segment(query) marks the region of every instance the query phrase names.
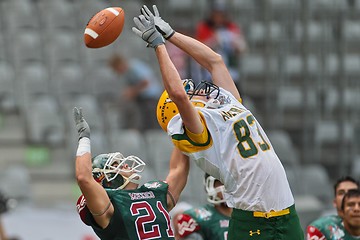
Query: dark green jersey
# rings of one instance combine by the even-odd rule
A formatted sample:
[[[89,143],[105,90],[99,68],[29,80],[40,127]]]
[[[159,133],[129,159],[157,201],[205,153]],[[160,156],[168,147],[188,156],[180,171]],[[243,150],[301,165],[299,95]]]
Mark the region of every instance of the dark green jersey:
[[[177,223],[179,228],[179,233],[182,238],[186,237],[195,232],[201,235],[203,239],[210,240],[226,240],[227,238],[228,229],[230,217],[224,215],[218,212],[213,205],[207,205],[203,206],[199,208],[193,208],[183,212],[177,219]]]
[[[307,239],[310,240],[352,240],[359,239],[359,237],[355,237],[350,235],[345,229],[342,220],[339,216],[335,215],[331,215],[329,216],[325,216],[318,219],[312,222],[307,228]]]
[[[125,240],[148,239],[174,239],[174,235],[170,225],[170,217],[167,210],[167,196],[168,184],[161,181],[149,181],[139,188],[134,190],[120,190],[106,189],[109,197],[114,207],[114,213],[108,226],[104,229],[101,228],[97,225],[90,212],[87,209],[84,222],[92,227],[99,238],[103,240]]]

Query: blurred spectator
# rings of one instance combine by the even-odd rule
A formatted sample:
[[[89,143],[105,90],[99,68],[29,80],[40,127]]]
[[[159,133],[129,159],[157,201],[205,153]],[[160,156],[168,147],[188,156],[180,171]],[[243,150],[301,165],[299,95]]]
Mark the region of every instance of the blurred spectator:
[[[8,237],[6,233],[5,228],[3,225],[1,217],[3,213],[7,212],[8,211],[13,208],[16,204],[16,201],[13,199],[7,197],[2,193],[0,191],[0,240],[18,240],[18,238],[14,237]]]
[[[159,128],[159,126],[156,117],[156,108],[159,97],[162,93],[163,89],[160,83],[157,79],[152,69],[145,63],[138,59],[129,59],[120,55],[116,54],[110,58],[109,63],[110,67],[118,74],[122,76],[125,83],[125,88],[121,89],[121,111],[125,111],[123,115],[126,119],[122,119],[125,125],[124,128],[133,128],[142,131],[149,129]]]
[[[334,207],[336,208],[337,214],[330,215],[321,217],[310,223],[307,229],[307,240],[314,239],[343,239],[341,238],[330,238],[330,236],[336,236],[334,231],[336,231],[341,228],[342,224],[342,203],[344,195],[350,190],[359,189],[359,182],[350,176],[346,176],[339,179],[334,185],[334,192],[335,196],[333,202]]]
[[[232,208],[230,208],[226,205],[226,201],[223,196],[225,189],[223,184],[218,180],[206,173],[205,172],[204,181],[205,188],[208,203],[200,207],[189,209],[178,215],[175,220],[177,224],[177,231],[179,239],[186,240],[194,239],[201,240],[216,240],[227,240],[228,229]]]
[[[231,75],[238,88],[239,88],[239,65],[240,55],[247,50],[247,44],[242,32],[240,26],[229,18],[229,13],[225,1],[214,0],[210,5],[208,16],[197,24],[195,36],[198,40],[204,43],[222,56],[226,65],[227,65]],[[210,80],[210,75],[205,71],[201,71],[201,78],[204,80]]]

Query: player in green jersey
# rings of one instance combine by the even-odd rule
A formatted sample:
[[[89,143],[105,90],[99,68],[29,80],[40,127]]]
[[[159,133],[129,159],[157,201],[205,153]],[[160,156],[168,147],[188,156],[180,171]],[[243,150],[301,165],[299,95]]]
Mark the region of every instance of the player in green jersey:
[[[207,195],[207,199],[209,203],[201,207],[189,209],[185,211],[177,217],[176,221],[178,226],[179,235],[182,240],[220,240],[227,240],[229,222],[232,210],[232,209],[227,206],[223,197],[224,187],[221,182],[208,174],[205,174],[204,184]]]
[[[343,199],[344,195],[350,190],[357,189],[359,188],[359,183],[355,179],[350,176],[346,176],[337,180],[337,181],[334,185],[334,197],[333,204],[336,210],[337,214],[334,214],[321,217],[310,223],[306,230],[308,240],[325,239],[335,239],[329,236],[336,236],[335,232],[337,231],[336,229],[342,228],[342,215],[341,206]]]
[[[337,239],[350,240],[360,239],[360,190],[358,189],[352,189],[347,192],[344,197],[342,202],[341,209],[341,214],[343,218],[342,225],[344,229],[344,233]]]
[[[174,239],[174,235],[170,224],[170,217],[168,213],[175,205],[178,198],[186,183],[189,170],[189,162],[188,158],[175,148],[170,159],[170,169],[166,181],[151,181],[139,186],[139,181],[141,177],[140,173],[144,170],[145,164],[142,160],[135,156],[129,156],[125,157],[120,153],[101,154],[92,159],[91,157],[90,130],[89,126],[83,116],[81,108],[74,108],[74,117],[77,131],[79,135],[79,143],[76,155],[75,170],[77,182],[83,195],[79,199],[77,203],[77,208],[83,222],[92,227],[94,231],[101,240],[109,240],[162,239]]]

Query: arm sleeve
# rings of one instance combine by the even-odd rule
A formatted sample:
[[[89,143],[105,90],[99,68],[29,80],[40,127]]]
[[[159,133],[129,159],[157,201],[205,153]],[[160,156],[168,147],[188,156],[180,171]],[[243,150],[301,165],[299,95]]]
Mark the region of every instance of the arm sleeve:
[[[178,232],[181,238],[184,238],[197,232],[200,231],[201,228],[197,221],[189,215],[185,213],[178,215],[177,222],[178,228]]]
[[[313,226],[312,227],[311,225],[307,227],[306,232],[307,240],[318,239],[326,239],[324,234],[317,228]]]

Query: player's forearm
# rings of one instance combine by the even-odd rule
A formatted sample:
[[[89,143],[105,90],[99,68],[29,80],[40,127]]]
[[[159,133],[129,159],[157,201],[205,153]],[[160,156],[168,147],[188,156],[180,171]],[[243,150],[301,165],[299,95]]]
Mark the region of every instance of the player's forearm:
[[[88,182],[93,180],[92,173],[92,172],[91,153],[86,153],[84,154],[76,157],[75,167],[75,171],[76,179],[80,187],[83,185],[87,184]]]
[[[156,54],[158,59],[160,70],[162,76],[164,87],[170,96],[170,97],[175,103],[178,98],[183,96],[187,94],[186,93],[182,84],[181,78],[176,68],[170,58],[164,45],[160,45],[156,50]]]
[[[169,185],[169,190],[172,194],[176,202],[179,198],[181,193],[185,187],[187,180],[188,177],[190,164],[188,156],[184,155],[179,149],[175,148],[174,149],[171,155],[169,166],[169,174],[166,179]]]
[[[217,64],[222,61],[221,55],[220,55],[215,52],[210,48],[204,44],[197,40],[188,36],[184,35],[180,33],[177,32],[168,40],[176,46],[184,51],[197,61],[197,62],[209,71],[211,72],[212,68]]]

